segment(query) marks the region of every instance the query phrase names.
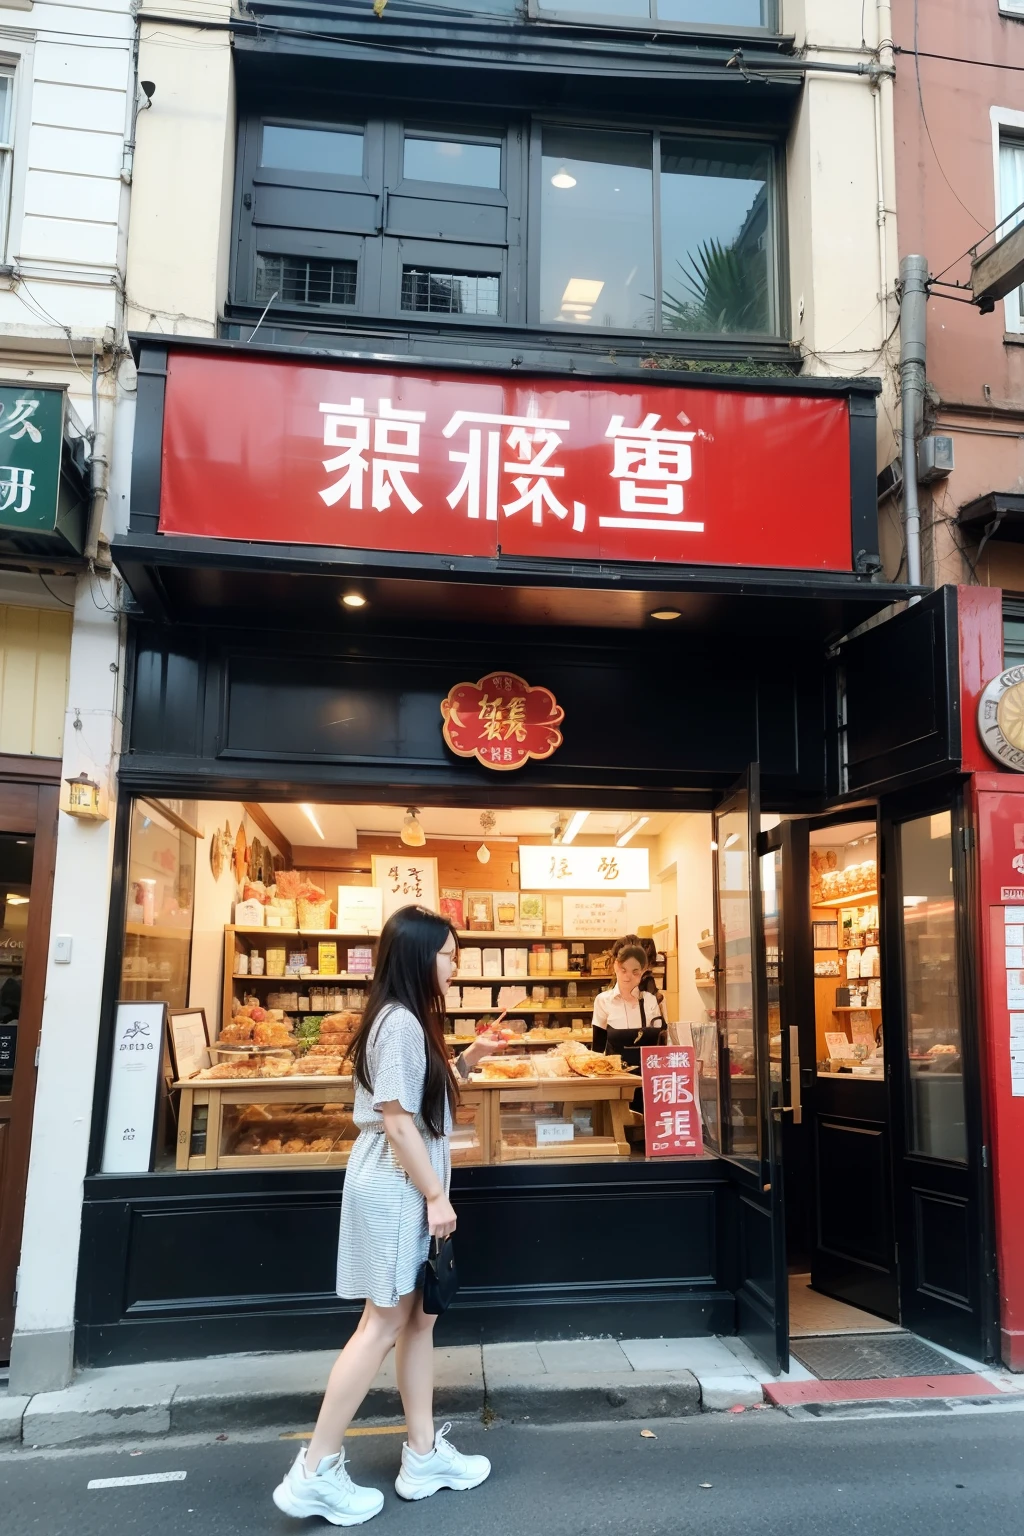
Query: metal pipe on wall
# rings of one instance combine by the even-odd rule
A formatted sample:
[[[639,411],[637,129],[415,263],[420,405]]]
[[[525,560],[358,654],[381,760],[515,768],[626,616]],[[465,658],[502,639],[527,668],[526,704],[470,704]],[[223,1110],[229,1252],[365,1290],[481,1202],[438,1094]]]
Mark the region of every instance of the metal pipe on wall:
[[[929,273],[927,260],[921,255],[909,255],[900,262],[901,302],[901,333],[900,366],[902,405],[902,459],[904,494],[904,518],[908,582],[912,585],[921,585],[920,516],[917,471],[917,442],[924,406],[926,347],[926,309],[928,294]],[[920,599],[910,598],[912,604]]]

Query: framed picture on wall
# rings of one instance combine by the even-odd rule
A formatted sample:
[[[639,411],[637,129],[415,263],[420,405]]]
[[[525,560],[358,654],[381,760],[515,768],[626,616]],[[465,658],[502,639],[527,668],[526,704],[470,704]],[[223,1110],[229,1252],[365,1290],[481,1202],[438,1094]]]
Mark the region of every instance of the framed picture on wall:
[[[210,1064],[208,1050],[210,1043],[208,1028],[204,1008],[168,1010],[168,1044],[174,1081],[183,1081],[192,1077]]]
[[[101,1169],[103,1173],[150,1172],[155,1148],[158,1090],[164,1053],[166,1006],[163,1002],[120,1001],[116,1006],[109,1097]]]
[[[384,921],[403,906],[421,905],[435,912],[439,910],[437,858],[381,855],[372,855],[373,884],[382,891],[382,915]]]
[[[467,926],[470,931],[490,932],[494,930],[494,917],[493,894],[489,892],[480,892],[466,891],[466,908]]]
[[[466,928],[464,890],[455,888],[442,888],[440,894],[440,913],[460,931]]]

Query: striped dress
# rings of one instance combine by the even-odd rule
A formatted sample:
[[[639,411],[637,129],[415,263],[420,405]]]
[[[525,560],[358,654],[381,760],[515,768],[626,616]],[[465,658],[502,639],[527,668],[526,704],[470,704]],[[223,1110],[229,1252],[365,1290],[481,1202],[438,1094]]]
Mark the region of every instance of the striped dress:
[[[365,1062],[372,1092],[355,1082],[354,1122],[360,1130],[346,1168],[341,1214],[336,1287],[339,1296],[372,1300],[379,1307],[394,1307],[401,1297],[417,1290],[429,1247],[426,1201],[396,1160],[384,1130],[381,1105],[395,1100],[414,1117],[426,1144],[431,1163],[447,1193],[450,1179],[450,1111],[445,1107],[445,1135],[437,1139],[428,1132],[420,1116],[426,1073],[426,1043],[421,1025],[408,1009],[396,1004],[385,1009],[371,1027]]]

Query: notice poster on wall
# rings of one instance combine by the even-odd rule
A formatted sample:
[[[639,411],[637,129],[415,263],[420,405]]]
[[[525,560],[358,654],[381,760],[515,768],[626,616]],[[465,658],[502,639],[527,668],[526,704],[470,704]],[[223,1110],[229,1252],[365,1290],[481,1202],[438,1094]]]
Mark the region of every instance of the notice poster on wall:
[[[567,937],[587,937],[608,938],[626,932],[626,919],[627,903],[625,897],[578,897],[562,896],[563,935]]]
[[[372,855],[373,885],[382,891],[382,915],[385,922],[396,910],[409,905],[421,905],[435,912],[439,911],[439,896],[437,858],[381,855]]]
[[[667,1046],[642,1048],[641,1056],[646,1152],[647,1157],[698,1155],[702,1153],[702,1130],[695,1085],[695,1052],[692,1046]]]
[[[164,1051],[165,1004],[156,1002],[118,1002],[116,1012],[107,1119],[101,1167],[102,1173],[138,1173],[151,1171],[156,1125],[157,1091]]]
[[[375,886],[340,885],[337,889],[337,931],[349,935],[376,935],[380,933],[383,919],[383,895],[381,890]]]

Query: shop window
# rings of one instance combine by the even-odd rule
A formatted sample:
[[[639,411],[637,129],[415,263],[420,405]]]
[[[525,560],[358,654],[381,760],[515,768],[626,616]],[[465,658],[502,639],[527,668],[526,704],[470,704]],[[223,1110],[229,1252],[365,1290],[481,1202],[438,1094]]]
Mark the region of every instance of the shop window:
[[[158,1001],[172,1008],[184,1008],[188,1001],[196,861],[196,836],[182,828],[195,825],[197,805],[192,801],[155,802],[140,799],[134,803],[130,829],[124,952],[119,993],[121,999],[135,1001]]]
[[[741,30],[773,30],[778,26],[776,0],[534,0],[531,13],[539,19],[579,20],[597,24],[607,24],[644,22],[722,31]],[[1001,0],[1004,5],[1024,7],[1024,0]]]
[[[1024,665],[1024,613],[1015,615],[1005,614],[1003,625],[1004,668]]]
[[[475,273],[447,273],[428,270],[413,266],[403,266],[401,310],[421,313],[495,316],[499,315],[500,279],[497,274]]]
[[[542,148],[540,321],[547,323],[673,333],[766,335],[779,333],[772,148],[766,144],[656,134],[544,127]]]
[[[356,301],[358,264],[354,261],[319,261],[281,255],[266,255],[257,256],[255,297],[258,302],[269,302],[278,295],[284,303],[352,306]]]
[[[953,869],[954,856],[951,813],[947,811],[904,822],[899,829],[902,882],[902,914],[906,1026],[909,1063],[908,1150],[919,1155],[960,1162],[967,1160],[967,1143]]]

